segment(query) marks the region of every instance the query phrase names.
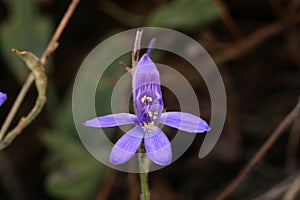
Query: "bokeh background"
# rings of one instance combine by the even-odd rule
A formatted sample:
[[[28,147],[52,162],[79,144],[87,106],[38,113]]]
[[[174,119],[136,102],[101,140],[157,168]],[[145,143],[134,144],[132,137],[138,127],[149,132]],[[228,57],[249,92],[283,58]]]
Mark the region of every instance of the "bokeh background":
[[[247,163],[288,113],[297,103],[300,92],[300,0],[214,0],[156,0],[152,1],[100,0],[81,0],[76,10],[59,41],[59,47],[49,58],[46,65],[49,81],[47,105],[39,117],[7,148],[0,152],[0,199],[18,200],[35,199],[91,199],[104,200],[139,199],[139,175],[120,172],[108,168],[97,161],[86,151],[79,139],[73,124],[71,105],[71,95],[74,78],[81,63],[85,57],[96,45],[110,36],[125,30],[142,26],[154,26],[171,28],[182,32],[193,38],[206,48],[218,66],[224,80],[227,94],[228,110],[225,126],[220,139],[212,152],[202,160],[197,157],[204,135],[198,135],[189,150],[173,164],[149,175],[152,200],[212,200],[222,191]],[[1,108],[0,122],[3,122],[26,77],[29,72],[19,58],[9,51],[13,48],[32,51],[40,57],[71,1],[49,0],[0,0],[0,90],[7,93],[9,98]],[[299,177],[299,141],[300,127],[298,118],[280,137],[229,198],[233,200],[248,199],[281,199]],[[203,82],[197,81],[185,62],[173,55],[163,54],[159,57],[159,62],[168,64],[184,74],[191,83],[199,98],[202,117],[208,120],[210,116],[210,103]],[[114,84],[120,75],[125,72],[121,66],[115,66],[115,70],[108,71],[105,86],[98,91],[100,96],[109,96]],[[13,124],[15,126],[19,118],[29,112],[36,98],[36,89],[32,86]],[[109,99],[99,102],[98,112],[109,113]],[[170,108],[176,108],[177,104],[172,101],[173,97],[171,92],[165,91],[165,100]],[[120,129],[109,129],[114,138],[120,137]],[[130,65],[129,56],[124,62]],[[293,199],[300,199],[299,195]]]

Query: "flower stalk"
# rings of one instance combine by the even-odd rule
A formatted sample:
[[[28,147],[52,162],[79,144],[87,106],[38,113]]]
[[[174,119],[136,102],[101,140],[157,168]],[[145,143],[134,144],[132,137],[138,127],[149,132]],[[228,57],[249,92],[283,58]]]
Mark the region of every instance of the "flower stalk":
[[[144,153],[144,149],[140,148],[138,152],[139,152],[138,157],[139,166],[140,174],[139,172],[141,187],[141,195],[140,199],[143,200],[150,200],[150,196],[148,183],[148,179],[149,163],[150,165],[149,160],[146,155],[142,153]]]

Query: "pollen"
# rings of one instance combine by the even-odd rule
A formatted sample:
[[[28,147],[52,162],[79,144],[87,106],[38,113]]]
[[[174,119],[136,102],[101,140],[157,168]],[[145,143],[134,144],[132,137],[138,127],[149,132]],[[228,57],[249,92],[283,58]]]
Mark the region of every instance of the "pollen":
[[[146,100],[146,102],[151,102],[152,100],[152,98],[145,95],[145,96],[142,97],[141,101],[143,104]]]
[[[153,115],[153,114],[150,110],[148,113],[148,114],[151,119]]]
[[[148,122],[143,122],[143,127],[144,125],[145,129],[146,127],[148,132],[152,132],[152,128],[154,125],[154,121],[149,122],[147,123]]]
[[[155,120],[157,120],[158,111],[155,111],[152,119]]]

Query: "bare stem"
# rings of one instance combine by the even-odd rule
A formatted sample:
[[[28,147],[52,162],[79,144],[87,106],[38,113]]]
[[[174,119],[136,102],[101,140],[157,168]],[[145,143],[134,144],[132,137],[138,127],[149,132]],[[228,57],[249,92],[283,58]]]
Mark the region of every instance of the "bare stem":
[[[226,5],[225,4],[222,0],[214,0],[214,2],[220,10],[221,19],[226,27],[235,40],[238,40],[242,38],[243,37],[243,33],[242,31],[231,16],[228,10]]]
[[[1,142],[14,117],[19,108],[23,101],[30,87],[34,80],[34,77],[32,73],[30,73],[27,78],[20,91],[10,111],[4,122],[0,131],[0,140]],[[40,61],[43,66],[46,62],[48,55],[54,50],[56,45],[59,38],[66,26],[78,3],[79,3],[79,0],[73,0],[60,23],[47,47],[40,60]]]
[[[12,142],[15,137],[21,133],[23,129],[31,123],[39,114],[41,112],[44,105],[46,101],[47,77],[43,66],[40,61],[38,57],[32,53],[27,51],[21,52],[15,49],[11,50],[22,58],[25,62],[27,66],[32,72],[35,80],[35,84],[38,92],[38,97],[34,106],[30,112],[26,117],[21,118],[21,119],[16,127],[6,135],[5,136],[0,142],[0,149],[4,148]]]
[[[68,9],[65,14],[55,32],[45,51],[40,59],[41,63],[44,64],[45,64],[48,56],[52,53],[55,48],[56,44],[58,40],[65,28],[76,8],[79,2],[79,0],[72,0],[71,4],[70,4]]]
[[[216,200],[223,200],[227,198],[245,178],[260,159],[261,159],[274,143],[287,127],[291,125],[300,113],[300,99],[297,104],[294,108],[278,126],[275,130],[257,152],[243,169],[233,181],[217,196]]]

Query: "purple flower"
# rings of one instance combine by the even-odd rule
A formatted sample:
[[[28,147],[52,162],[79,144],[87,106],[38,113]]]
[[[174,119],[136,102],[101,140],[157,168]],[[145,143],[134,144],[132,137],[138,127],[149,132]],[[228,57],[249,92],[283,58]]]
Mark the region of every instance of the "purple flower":
[[[0,92],[0,106],[4,103],[7,98],[7,95],[4,93]]]
[[[110,162],[114,164],[120,164],[127,161],[136,153],[142,142],[143,142],[148,156],[154,163],[161,165],[166,165],[170,163],[172,159],[172,154],[170,141],[168,139],[161,129],[156,126],[160,123],[188,132],[195,133],[205,132],[210,130],[209,125],[202,119],[192,114],[181,112],[163,112],[164,105],[160,84],[160,75],[153,61],[149,58],[148,54],[144,54],[138,63],[133,73],[133,96],[136,115],[127,113],[112,114],[95,118],[84,123],[85,126],[102,128],[105,127],[110,127],[128,124],[135,124],[136,126],[130,130],[117,141],[110,154]]]

